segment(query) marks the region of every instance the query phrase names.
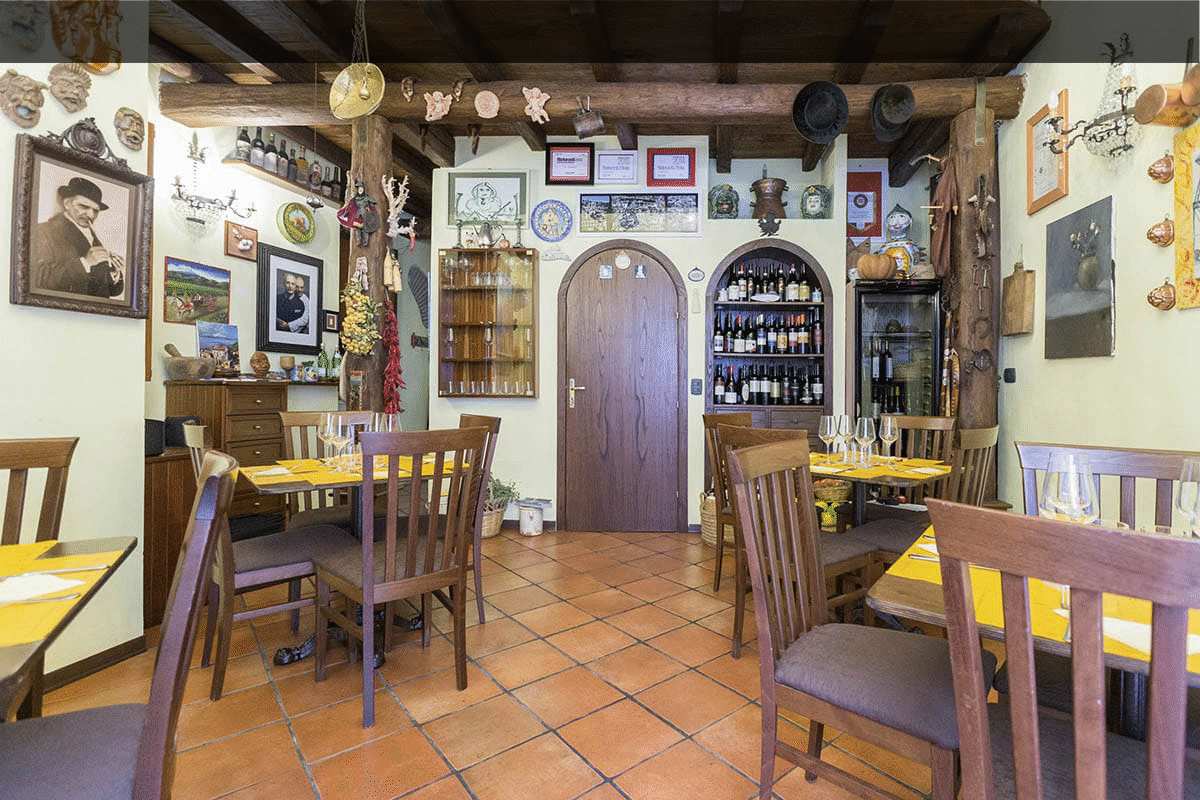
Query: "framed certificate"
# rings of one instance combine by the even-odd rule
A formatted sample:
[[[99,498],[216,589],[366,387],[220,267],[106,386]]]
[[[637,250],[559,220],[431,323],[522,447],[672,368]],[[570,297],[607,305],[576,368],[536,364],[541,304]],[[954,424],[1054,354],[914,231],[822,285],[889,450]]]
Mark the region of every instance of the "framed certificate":
[[[595,165],[595,184],[637,184],[639,159],[637,150],[601,150],[596,152]]]
[[[695,148],[647,148],[647,178],[646,185],[650,187],[688,187],[695,186],[695,163],[696,159]]]
[[[593,161],[594,153],[594,143],[580,143],[578,144],[547,144],[546,155],[546,185],[569,184],[590,185],[594,183]]]
[[[1027,214],[1030,215],[1068,194],[1068,154],[1066,150],[1066,137],[1057,133],[1049,123],[1050,119],[1061,118],[1060,129],[1067,128],[1067,90],[1063,89],[1056,96],[1053,110],[1048,104],[1041,107],[1027,122]],[[1061,153],[1052,152],[1048,144],[1056,140]]]

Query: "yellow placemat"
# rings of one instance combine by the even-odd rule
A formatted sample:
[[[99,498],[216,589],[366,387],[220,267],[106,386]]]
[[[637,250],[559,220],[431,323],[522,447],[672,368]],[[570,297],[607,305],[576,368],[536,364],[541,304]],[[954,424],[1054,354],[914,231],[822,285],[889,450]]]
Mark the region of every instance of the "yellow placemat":
[[[1029,597],[1032,632],[1034,636],[1064,642],[1068,620],[1057,612],[1061,607],[1062,592],[1058,587],[1035,578],[1029,581]],[[983,625],[1003,629],[1002,595],[999,572],[972,567],[970,573],[977,622]],[[933,530],[931,526],[925,533],[887,572],[896,576],[941,585],[940,563],[911,558],[912,554],[933,555],[920,545],[932,543]],[[1108,593],[1103,594],[1103,616],[1148,624],[1151,620],[1151,604],[1147,601]],[[1150,654],[1105,636],[1105,651],[1113,655],[1149,662]],[[1189,616],[1189,632],[1200,635],[1200,613],[1193,609]],[[1200,674],[1200,653],[1188,656],[1188,670]]]
[[[280,475],[245,475],[249,480],[256,485],[268,485],[284,483],[293,483],[309,479],[309,473],[293,474],[288,474]]]
[[[62,577],[84,582],[59,593],[66,595],[76,594],[80,596],[58,602],[16,603],[0,606],[0,647],[31,643],[45,638],[69,610],[104,576],[105,568],[92,571],[70,573]],[[0,547],[0,577],[36,570],[60,569],[98,564],[110,565],[121,556],[122,551],[85,554],[51,558],[37,558],[55,545],[54,541],[41,542]]]
[[[283,466],[296,473],[318,470],[327,468],[325,464],[316,459],[291,459],[278,461],[276,466]]]

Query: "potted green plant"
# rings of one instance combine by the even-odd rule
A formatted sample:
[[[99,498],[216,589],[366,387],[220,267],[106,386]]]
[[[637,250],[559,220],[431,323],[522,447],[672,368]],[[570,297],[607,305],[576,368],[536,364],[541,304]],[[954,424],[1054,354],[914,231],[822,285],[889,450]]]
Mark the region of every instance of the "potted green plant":
[[[489,538],[499,533],[504,514],[509,504],[518,498],[519,492],[515,483],[499,479],[494,475],[490,475],[487,489],[487,494],[483,507],[483,516],[480,534],[482,538]]]

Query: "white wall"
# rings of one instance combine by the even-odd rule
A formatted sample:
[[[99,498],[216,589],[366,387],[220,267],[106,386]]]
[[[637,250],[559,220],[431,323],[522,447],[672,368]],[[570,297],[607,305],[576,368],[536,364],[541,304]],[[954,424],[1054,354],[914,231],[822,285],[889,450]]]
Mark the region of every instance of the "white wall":
[[[531,152],[520,138],[481,138],[477,155],[472,156],[464,139],[458,142],[456,170],[529,170],[528,209],[547,198],[561,199],[578,217],[578,194],[607,190],[633,192],[655,191],[645,187],[645,149],[658,146],[696,147],[698,168],[695,191],[700,197],[702,236],[645,236],[639,238],[666,254],[684,277],[695,266],[707,272],[705,282],[682,280],[689,294],[687,326],[687,377],[703,379],[706,392],[711,391],[705,369],[705,323],[703,314],[693,309],[702,307],[705,288],[714,267],[732,250],[752,240],[768,246],[773,238],[762,237],[755,219],[707,220],[707,195],[710,184],[729,183],[740,193],[742,213],[748,213],[749,185],[762,176],[764,161],[734,161],[730,174],[717,174],[709,158],[706,137],[640,137],[639,184],[629,186],[595,187],[545,186],[543,152]],[[455,426],[459,413],[468,412],[502,416],[503,422],[493,468],[498,477],[516,481],[523,496],[556,497],[557,331],[558,292],[568,261],[539,261],[538,354],[539,397],[532,399],[500,399],[430,398],[430,427]],[[800,191],[811,182],[831,185],[834,195],[834,216],[829,220],[784,219],[778,237],[805,248],[822,264],[834,288],[827,300],[832,338],[834,374],[825,378],[828,387],[840,385],[844,368],[843,324],[845,243],[845,138],[839,139],[822,168],[804,174],[796,160],[767,160],[769,176],[788,180],[788,212],[797,216]],[[702,418],[705,395],[688,395],[688,498],[696,497],[703,483],[704,453]],[[446,223],[448,169],[438,169],[434,176],[432,248],[453,247],[457,231]],[[571,234],[558,245],[574,258],[592,246],[615,236],[578,235],[576,222]],[[549,247],[526,227],[521,234],[523,243],[544,253]],[[596,149],[620,149],[614,137],[596,137]],[[431,353],[430,380],[437,384],[436,346]],[[698,503],[688,502],[690,523],[699,523]],[[436,317],[437,290],[432,291],[431,317]],[[835,407],[842,402],[842,392],[834,392]],[[556,518],[556,509],[549,510],[546,518]],[[435,267],[430,282],[438,283]]]
[[[1193,405],[1200,390],[1200,375],[1195,366],[1195,348],[1200,327],[1200,310],[1157,311],[1146,302],[1146,294],[1169,276],[1174,284],[1174,247],[1159,247],[1146,240],[1145,231],[1168,215],[1174,218],[1173,184],[1158,184],[1146,175],[1148,165],[1171,150],[1177,128],[1145,125],[1139,145],[1113,168],[1079,142],[1069,150],[1069,194],[1029,217],[1025,212],[1026,120],[1046,103],[1050,92],[1068,88],[1069,122],[1095,117],[1108,64],[1033,64],[1028,67],[1025,98],[1018,118],[1000,125],[998,152],[1002,198],[1001,274],[1008,275],[1017,259],[1037,274],[1034,333],[1001,338],[999,368],[1016,368],[1016,384],[1000,384],[999,496],[1022,509],[1019,472],[1013,440],[1025,440],[1147,448],[1200,449],[1200,425]],[[1115,280],[1115,356],[1050,360],[1044,359],[1046,225],[1109,195],[1113,195]],[[1136,79],[1139,92],[1151,83],[1177,83],[1183,72],[1182,64],[1137,64]],[[1048,38],[1038,50],[1052,45]]]
[[[114,536],[141,536],[143,521],[143,410],[142,393],[145,323],[141,320],[17,305],[0,301],[0,335],[7,357],[0,400],[0,438],[79,436],[69,474],[60,538],[67,540]],[[20,129],[6,118],[0,118],[0,186],[12,186],[16,133],[59,133],[84,117],[93,116],[115,153],[139,173],[146,170],[146,151],[133,152],[117,141],[112,121],[116,109],[125,106],[146,114],[147,70],[134,64],[107,76],[93,76],[88,104],[82,112],[70,115],[47,91],[39,125],[31,129]],[[47,670],[55,669],[142,635],[142,554],[139,546],[60,637],[47,656]],[[44,82],[56,56],[50,35],[38,55],[45,63],[0,64],[0,72],[10,67]],[[120,35],[125,41],[145,40],[147,25],[145,13],[126,7]],[[11,214],[0,215],[0,241],[6,249],[11,239]],[[0,296],[9,297],[10,270],[0,270]]]

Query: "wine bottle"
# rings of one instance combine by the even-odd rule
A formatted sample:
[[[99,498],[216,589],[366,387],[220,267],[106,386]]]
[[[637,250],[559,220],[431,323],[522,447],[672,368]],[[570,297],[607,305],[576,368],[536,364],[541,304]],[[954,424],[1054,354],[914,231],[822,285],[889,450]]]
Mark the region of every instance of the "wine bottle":
[[[736,404],[738,400],[738,395],[733,376],[733,366],[728,366],[726,370],[724,404]]]
[[[719,364],[714,368],[713,391],[713,400],[714,404],[723,404],[725,400],[725,384]]]
[[[296,162],[297,174],[295,180],[302,183],[307,182],[309,165],[306,154],[306,148],[301,145],[299,158]]]
[[[812,352],[816,354],[823,354],[823,327],[820,322],[818,310],[814,308],[812,315],[811,328],[812,326],[811,340]]]
[[[724,330],[718,318],[714,325],[713,344],[713,353],[721,353],[725,351],[724,338]]]
[[[789,328],[786,315],[780,322],[777,332],[777,342],[776,344],[777,352],[784,354],[789,353]]]
[[[242,161],[249,162],[252,144],[248,134],[247,128],[243,126],[240,131],[236,140],[235,145],[236,158]]]
[[[264,151],[262,164],[263,168],[273,173],[277,170],[278,151],[275,145],[273,132],[269,132],[267,145]]]
[[[334,171],[334,183],[333,190],[334,194],[332,199],[339,203],[343,201],[345,194],[345,185],[344,174],[340,167],[335,166]]]
[[[884,348],[882,359],[882,366],[883,370],[882,377],[885,382],[891,382],[893,379],[893,356],[890,350],[890,346],[885,339],[883,344]]]
[[[737,353],[745,353],[745,344],[742,329],[742,318],[740,314],[737,317],[736,322],[733,328],[733,343],[732,352]]]
[[[798,301],[799,295],[799,276],[796,268],[795,263],[791,263],[788,271],[785,291],[787,301],[792,302]]]
[[[322,196],[328,198],[332,198],[333,194],[331,172],[330,168],[327,164],[324,170],[323,179],[320,187]]]
[[[811,350],[810,331],[807,324],[806,312],[800,312],[799,317],[797,336],[797,350],[799,354],[810,354]]]
[[[807,274],[803,274],[800,279],[798,287],[797,300],[800,302],[811,302],[811,286],[807,279]]]
[[[769,401],[771,405],[782,405],[783,393],[780,378],[776,372],[774,367],[770,367],[770,399]]]
[[[255,136],[252,142],[250,154],[250,163],[257,166],[263,166],[264,152],[265,148],[261,137],[262,127],[257,127]]]
[[[287,172],[285,177],[290,181],[295,182],[298,170],[298,167],[296,161],[296,153],[295,148],[292,148],[290,152],[290,157],[288,163]]]
[[[761,313],[758,318],[758,322],[755,333],[756,335],[756,352],[763,353],[767,353],[767,334],[763,316]]]
[[[872,383],[877,383],[880,379],[881,372],[880,355],[877,342],[873,337],[870,341],[870,372]]]
[[[820,363],[818,362],[815,366],[813,377],[810,383],[811,391],[814,403],[819,405],[823,403],[824,394]]]
[[[310,191],[316,194],[320,194],[320,190],[322,179],[322,173],[321,166],[315,157],[311,163],[307,182]]]
[[[750,383],[743,378],[742,368],[739,368],[737,386],[740,399],[739,402],[743,404],[748,404],[750,401]]]
[[[738,292],[739,300],[743,301],[749,299],[747,294],[748,282],[744,263],[739,265],[737,276]]]
[[[277,156],[276,176],[286,178],[290,164],[287,153],[286,141],[281,139],[280,145]]]

